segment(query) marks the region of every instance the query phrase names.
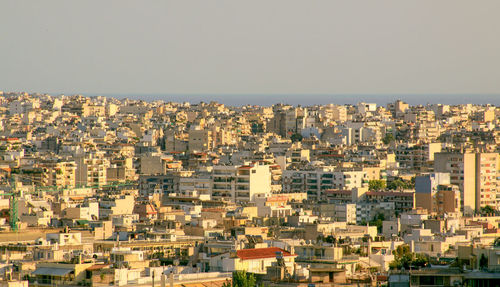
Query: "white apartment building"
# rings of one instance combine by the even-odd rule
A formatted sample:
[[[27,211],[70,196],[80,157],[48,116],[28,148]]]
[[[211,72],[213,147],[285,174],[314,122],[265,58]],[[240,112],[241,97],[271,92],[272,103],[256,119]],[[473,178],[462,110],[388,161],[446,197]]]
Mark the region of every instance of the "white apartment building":
[[[356,224],[356,218],[357,208],[356,204],[335,204],[334,209],[334,217],[336,221],[341,222],[345,222],[348,224]]]
[[[212,174],[212,198],[216,200],[225,200],[235,202],[246,202],[255,201],[256,198],[268,197],[271,193],[271,173],[269,165],[257,164],[251,164],[253,165],[231,166],[214,166]]]
[[[88,185],[92,186],[97,185],[105,185],[107,182],[107,168],[110,167],[110,163],[108,159],[99,157],[94,157],[92,155],[85,157],[80,157],[74,158],[77,166],[75,176],[76,185]]]
[[[365,103],[361,102],[357,104],[357,109],[359,113],[365,116],[369,115],[377,110],[377,105],[374,103]]]
[[[61,186],[74,187],[76,180],[76,163],[73,161],[61,161],[63,162],[58,162],[53,165],[49,179],[49,185]]]
[[[325,167],[320,169],[305,171],[285,170],[283,173],[283,192],[291,193],[296,192],[306,192],[309,200],[316,200],[320,198],[323,191],[332,189],[341,190],[349,190],[361,187],[367,182],[367,173],[364,171],[335,171],[331,168]]]
[[[320,108],[321,112],[320,113],[321,117],[322,117],[330,121],[334,121],[345,122],[347,119],[347,110],[345,106],[339,106],[331,104],[327,105]]]

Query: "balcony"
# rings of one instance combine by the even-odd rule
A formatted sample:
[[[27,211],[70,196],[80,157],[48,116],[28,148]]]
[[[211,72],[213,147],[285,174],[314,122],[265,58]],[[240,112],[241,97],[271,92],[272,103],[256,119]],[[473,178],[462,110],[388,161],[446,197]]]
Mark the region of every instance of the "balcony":
[[[224,183],[229,183],[233,181],[235,179],[233,178],[215,178],[214,177],[213,182]]]
[[[233,177],[236,175],[233,173],[226,173],[218,171],[214,171],[214,176],[219,177]]]
[[[229,185],[228,187],[222,186],[216,186],[214,185],[212,189],[215,191],[231,191],[231,187]]]
[[[239,198],[243,198],[248,199],[250,197],[249,193],[245,192],[247,193],[238,192],[237,194],[236,192],[236,197]]]

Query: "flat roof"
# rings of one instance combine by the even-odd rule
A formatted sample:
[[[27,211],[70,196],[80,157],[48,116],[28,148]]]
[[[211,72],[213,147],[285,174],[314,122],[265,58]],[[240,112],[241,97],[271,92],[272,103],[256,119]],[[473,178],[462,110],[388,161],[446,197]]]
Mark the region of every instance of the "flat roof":
[[[73,269],[59,268],[45,267],[42,267],[38,268],[31,274],[36,275],[42,275],[59,276],[63,276],[67,275],[73,271]]]

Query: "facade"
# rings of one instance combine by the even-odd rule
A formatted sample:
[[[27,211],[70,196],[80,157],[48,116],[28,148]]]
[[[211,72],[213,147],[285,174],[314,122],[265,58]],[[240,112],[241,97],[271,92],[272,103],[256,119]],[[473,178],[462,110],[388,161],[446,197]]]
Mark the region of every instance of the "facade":
[[[476,209],[476,212],[487,205],[498,209],[500,202],[497,201],[498,187],[497,179],[498,175],[498,164],[499,158],[498,153],[436,153],[435,170],[439,172],[450,172],[450,183],[459,186],[461,194],[462,200],[461,204],[465,213],[469,214]]]
[[[384,285],[387,278],[389,286],[496,286],[499,279],[500,218],[499,195],[500,108],[492,105],[449,105],[431,104],[411,106],[401,101],[390,103],[387,108],[368,103],[297,106],[278,104],[267,107],[249,105],[230,107],[215,102],[183,103],[112,98],[0,92],[0,285],[26,287],[26,283],[14,278],[27,279],[30,286],[149,286],[162,284],[176,286],[229,285],[234,270],[254,273],[259,285],[301,285],[328,283],[340,285]],[[386,182],[386,186],[369,184],[371,180]]]
[[[283,171],[283,192],[289,193],[300,192],[306,192],[309,199],[314,200],[321,198],[323,193],[327,190],[337,189],[340,190],[349,190],[361,187],[367,184],[367,173],[364,171],[336,171],[326,168],[308,171]]]
[[[105,185],[107,182],[107,169],[110,164],[108,159],[90,156],[91,157],[79,157],[75,159],[77,166],[75,172],[75,179],[76,185],[81,186],[95,186]]]
[[[429,166],[432,161],[434,161],[434,154],[441,151],[441,143],[412,144],[406,143],[402,143],[397,146],[395,151],[396,159],[400,166],[405,168],[412,169],[421,169]],[[428,138],[427,135],[422,137]]]
[[[250,202],[262,197],[268,197],[271,193],[271,173],[269,165],[259,164],[252,164],[254,165],[232,166],[214,166],[212,173],[212,198],[217,199],[225,200],[233,202]]]
[[[212,131],[203,129],[191,129],[189,132],[189,142],[188,149],[192,151],[204,151],[209,150],[214,147],[214,136]]]
[[[500,209],[500,188],[498,179],[500,176],[499,169],[500,158],[498,153],[477,153],[476,158],[476,210],[488,206],[496,209]]]
[[[457,185],[450,185],[450,175],[447,173],[433,173],[415,177],[415,201],[416,207],[425,209],[430,213],[435,213],[443,216],[446,213],[459,213],[461,209],[460,202],[460,192]]]
[[[259,274],[263,274],[267,273],[267,268],[277,264],[277,258],[282,257],[285,266],[293,272],[295,259],[296,255],[282,249],[274,247],[270,247],[268,248],[244,249],[231,252],[229,257],[222,259],[222,269],[225,271],[231,271],[244,270],[251,273]]]
[[[435,156],[435,161],[434,168],[436,172],[450,172],[450,183],[454,185],[458,185],[461,193],[461,204],[464,214],[471,214],[477,208],[476,199],[476,185],[475,181],[476,177],[476,163],[475,154],[471,153],[437,153]]]
[[[336,221],[345,222],[348,224],[356,224],[356,210],[357,212],[356,204],[336,204],[334,207],[334,217]]]

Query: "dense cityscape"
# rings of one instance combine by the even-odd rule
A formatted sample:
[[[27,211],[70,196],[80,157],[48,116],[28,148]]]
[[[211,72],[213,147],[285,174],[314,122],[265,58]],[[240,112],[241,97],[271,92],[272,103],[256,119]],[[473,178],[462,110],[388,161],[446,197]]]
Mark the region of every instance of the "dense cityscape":
[[[493,105],[457,105],[429,104],[412,106],[397,99],[383,106],[364,102],[352,105],[335,103],[324,105],[294,106],[283,103],[267,106],[228,106],[215,102],[201,103],[131,100],[97,96],[32,94],[21,92],[0,92],[0,268],[1,286],[16,287],[39,286],[410,286],[498,286],[500,279],[500,108]]]

